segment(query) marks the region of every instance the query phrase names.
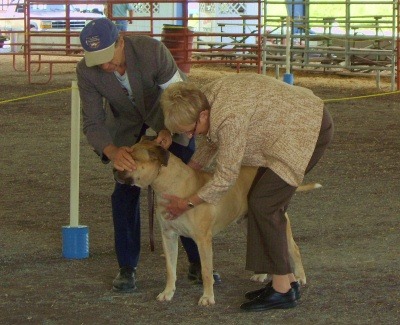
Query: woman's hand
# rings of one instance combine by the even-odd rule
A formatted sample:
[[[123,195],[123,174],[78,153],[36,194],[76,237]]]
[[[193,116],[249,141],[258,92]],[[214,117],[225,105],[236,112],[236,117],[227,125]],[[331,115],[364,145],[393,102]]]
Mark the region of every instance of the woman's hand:
[[[203,166],[196,162],[192,160],[191,159],[187,165],[193,169],[197,170],[201,170],[203,167]]]
[[[165,149],[168,149],[172,143],[172,138],[171,133],[167,130],[164,129],[159,132],[155,141],[159,144]]]
[[[167,212],[166,220],[173,220],[177,218],[185,212],[191,208],[188,205],[188,201],[185,199],[183,199],[173,195],[163,194],[163,198],[169,201],[165,203],[161,203],[161,205],[165,207]]]

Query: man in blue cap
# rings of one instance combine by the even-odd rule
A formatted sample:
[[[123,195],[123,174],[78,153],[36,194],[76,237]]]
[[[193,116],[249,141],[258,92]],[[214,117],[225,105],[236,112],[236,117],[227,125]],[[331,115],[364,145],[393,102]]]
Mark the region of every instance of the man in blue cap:
[[[136,168],[135,163],[130,154],[130,147],[137,142],[150,126],[157,134],[157,142],[187,163],[194,152],[194,141],[184,136],[172,139],[169,131],[165,129],[163,113],[159,106],[159,98],[163,90],[171,84],[185,78],[178,68],[169,50],[158,40],[145,36],[120,36],[115,25],[108,18],[101,18],[90,22],[81,32],[80,39],[84,52],[84,57],[77,65],[78,86],[83,107],[83,131],[91,145],[104,163],[112,162],[117,170],[132,170]],[[120,271],[113,282],[113,290],[120,292],[131,292],[136,289],[135,278],[140,251],[140,207],[139,203],[140,189],[116,182],[114,191],[111,197],[116,253]],[[189,238],[181,237],[182,244],[187,253],[190,264],[188,278],[201,284],[201,269],[199,253],[195,242]],[[217,284],[221,281],[218,273],[214,272],[214,279]]]

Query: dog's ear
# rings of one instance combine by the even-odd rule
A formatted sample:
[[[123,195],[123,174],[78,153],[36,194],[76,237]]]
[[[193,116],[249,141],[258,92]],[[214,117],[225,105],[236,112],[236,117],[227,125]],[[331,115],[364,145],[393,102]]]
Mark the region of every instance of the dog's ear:
[[[151,158],[157,160],[162,164],[160,165],[166,166],[168,165],[169,155],[170,157],[170,152],[159,145],[155,145],[150,148],[149,151],[148,151]]]
[[[156,139],[157,137],[158,136],[153,136],[143,135],[140,140],[140,142],[145,141],[145,140],[152,141]]]

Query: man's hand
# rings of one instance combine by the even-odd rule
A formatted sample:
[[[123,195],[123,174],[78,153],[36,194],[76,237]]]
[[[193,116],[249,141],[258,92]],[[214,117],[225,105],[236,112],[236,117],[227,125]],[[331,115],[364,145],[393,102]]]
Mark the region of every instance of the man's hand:
[[[168,149],[172,143],[172,139],[171,134],[168,130],[161,130],[158,134],[157,138],[155,140],[157,143],[161,145],[164,149]]]
[[[124,146],[122,147],[117,147],[114,145],[108,145],[103,151],[104,153],[113,163],[114,168],[120,171],[126,170],[128,171],[132,171],[136,169],[136,164],[134,160],[131,155],[132,151],[133,150],[129,147]]]

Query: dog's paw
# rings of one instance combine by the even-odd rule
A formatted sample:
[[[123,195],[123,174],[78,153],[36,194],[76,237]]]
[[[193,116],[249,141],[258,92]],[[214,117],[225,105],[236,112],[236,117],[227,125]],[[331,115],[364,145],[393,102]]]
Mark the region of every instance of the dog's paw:
[[[268,280],[268,274],[254,274],[250,279],[251,281],[256,282],[260,282],[262,283]]]
[[[175,290],[165,290],[157,296],[157,300],[160,301],[171,301],[174,295]]]
[[[303,276],[297,277],[299,276],[295,275],[297,281],[302,285],[306,285],[306,277],[303,273]]]
[[[210,306],[215,304],[215,300],[213,295],[211,296],[209,296],[203,295],[200,299],[198,303],[199,306]]]
[[[294,275],[297,281],[302,285],[306,285],[306,276],[302,264],[298,265],[300,266],[295,266],[294,269]]]

